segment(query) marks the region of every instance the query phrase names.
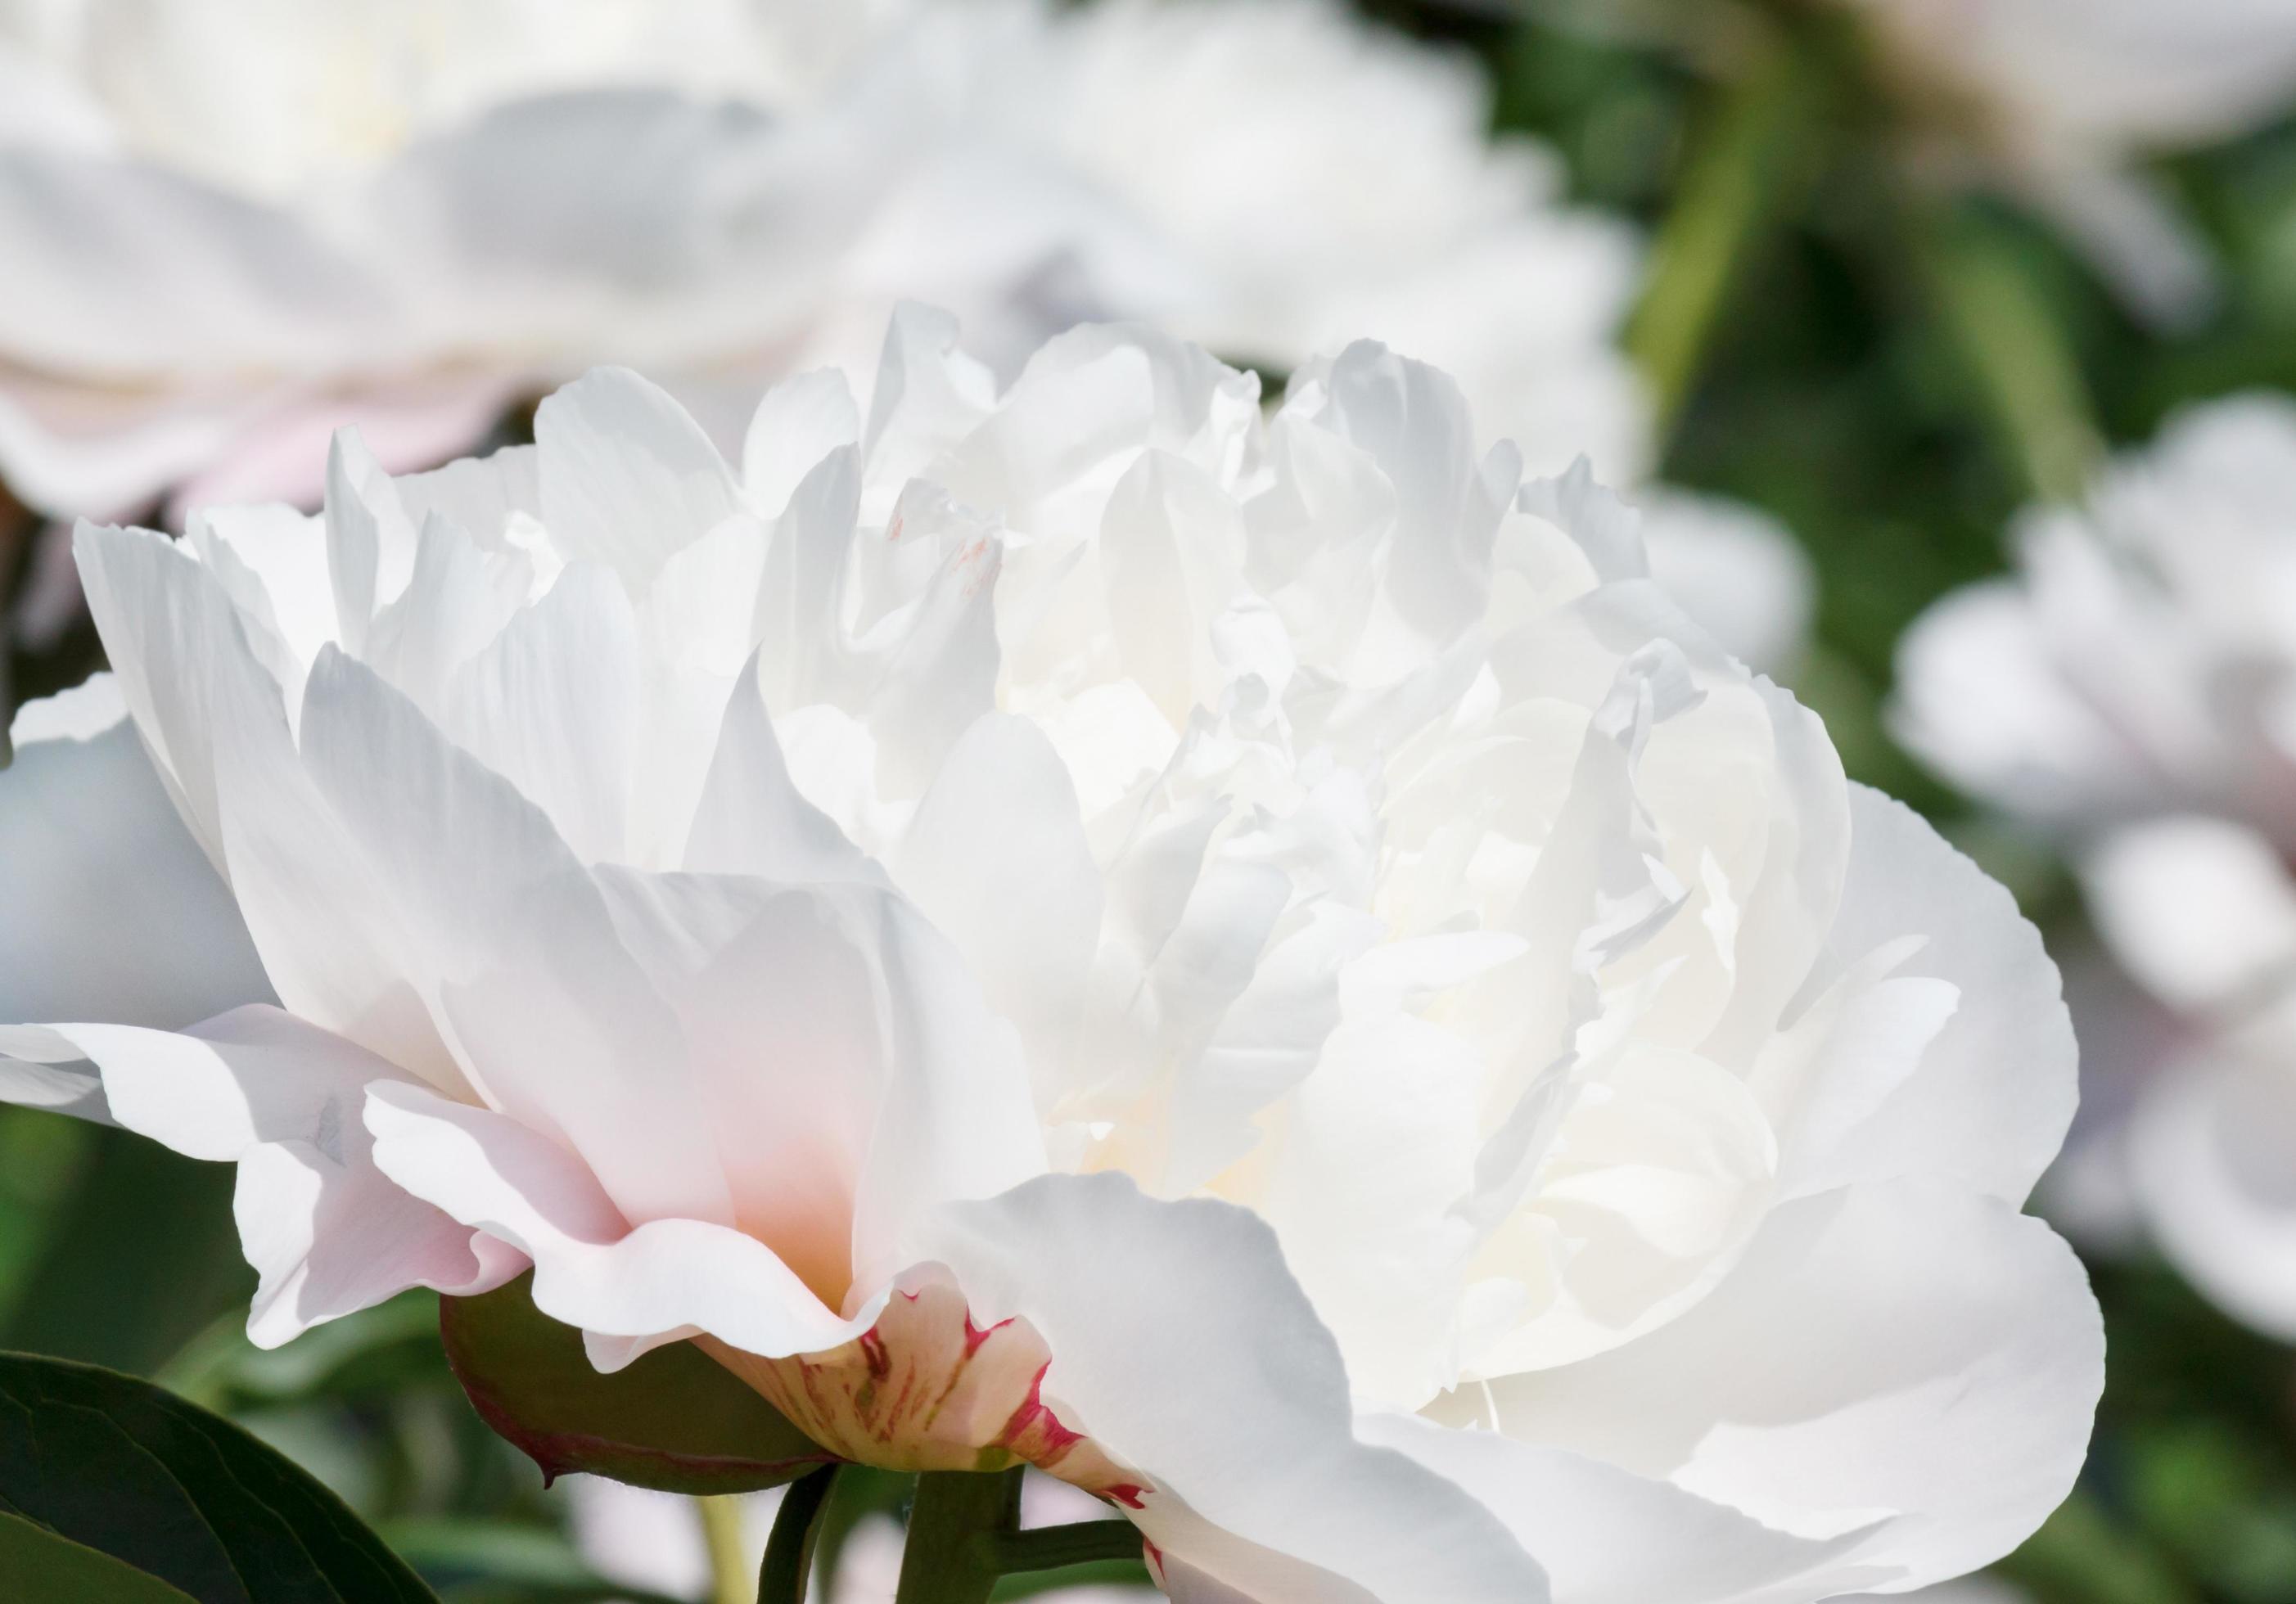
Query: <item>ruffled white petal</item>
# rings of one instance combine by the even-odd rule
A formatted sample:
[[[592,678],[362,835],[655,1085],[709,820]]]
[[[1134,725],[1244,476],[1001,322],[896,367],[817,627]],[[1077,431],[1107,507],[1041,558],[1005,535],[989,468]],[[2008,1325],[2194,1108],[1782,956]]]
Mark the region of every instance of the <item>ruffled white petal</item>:
[[[1171,1558],[1258,1600],[1434,1600],[1517,1604],[1546,1598],[1546,1577],[1496,1517],[1454,1483],[1392,1450],[1359,1442],[1351,1429],[1347,1377],[1338,1349],[1291,1278],[1272,1232],[1246,1211],[1210,1200],[1154,1202],[1119,1175],[1046,1177],[988,1201],[948,1208],[911,1237],[917,1253],[953,1268],[980,1323],[1017,1314],[1041,1334],[1054,1355],[1042,1394],[1069,1428],[1084,1432],[1119,1462],[1144,1467],[1154,1481],[1134,1520]]]
[[[653,1343],[707,1332],[742,1350],[771,1357],[833,1348],[869,1329],[888,1294],[882,1291],[847,1320],[830,1308],[765,1244],[738,1231],[694,1218],[666,1218],[633,1227],[579,1159],[521,1122],[401,1083],[372,1087],[364,1115],[379,1168],[406,1191],[535,1261],[535,1302],[545,1313],[595,1337],[638,1340],[593,1346],[594,1355],[613,1354],[619,1369]]]
[[[1926,978],[1954,988],[1951,1012],[1911,1064],[1902,1056],[1827,1052],[1819,1070],[1835,1134],[1796,1183],[1802,1188],[1899,1175],[1951,1177],[2013,1204],[2022,1201],[2062,1142],[2077,1100],[2076,1049],[2055,965],[2010,896],[1908,808],[1866,787],[1851,787],[1852,855],[1839,914],[1803,1002],[1811,1002],[1835,978],[1890,944],[1917,937],[1922,944],[1890,966],[1894,979]],[[1932,1020],[1945,1000],[1937,991],[1923,1007]]]
[[[2013,1548],[2063,1499],[2083,1459],[2103,1369],[2102,1325],[2079,1261],[2046,1227],[2000,1202],[1931,1182],[1897,1180],[1798,1199],[1775,1209],[1731,1277],[1688,1313],[1630,1346],[1563,1369],[1492,1382],[1490,1399],[1506,1435],[1583,1453],[1738,1509],[1775,1527],[1820,1539],[1860,1531],[1803,1598],[1837,1591],[1899,1591],[1972,1570]],[[1471,1390],[1454,1395],[1442,1412],[1456,1426],[1483,1419],[1486,1404]]]
[[[524,1262],[393,1185],[378,1168],[359,1111],[370,1085],[408,1084],[402,1072],[362,1049],[268,1006],[250,1006],[219,1016],[179,1034],[99,1023],[46,1027],[97,1068],[116,1123],[194,1158],[237,1162],[234,1208],[243,1250],[260,1278],[249,1323],[249,1337],[260,1346],[278,1346],[314,1325],[371,1306],[412,1286],[464,1295],[498,1285],[522,1268]],[[0,1052],[29,1045],[0,1031]]]

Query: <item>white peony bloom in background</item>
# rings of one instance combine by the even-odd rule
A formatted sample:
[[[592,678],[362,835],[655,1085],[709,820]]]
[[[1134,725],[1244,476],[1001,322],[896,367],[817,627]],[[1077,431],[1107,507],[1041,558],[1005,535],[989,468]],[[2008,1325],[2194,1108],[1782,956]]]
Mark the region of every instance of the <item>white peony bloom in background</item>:
[[[1046,336],[1083,318],[1159,317],[1226,355],[1282,371],[1365,331],[1464,375],[1475,407],[1548,473],[1587,454],[1611,483],[1638,479],[1652,455],[1641,390],[1615,340],[1641,266],[1624,225],[1563,204],[1555,164],[1529,141],[1488,139],[1489,89],[1472,63],[1353,18],[1338,0],[1112,0],[1099,5],[911,0],[833,6],[713,0],[299,5],[289,19],[252,0],[20,0],[0,5],[0,479],[44,512],[117,517],[168,495],[170,520],[209,500],[316,502],[326,438],[353,421],[386,468],[426,467],[480,441],[512,403],[603,361],[633,364],[672,388],[730,446],[770,380],[828,364],[865,379],[890,306],[911,296],[955,307],[1001,377]],[[1751,561],[1726,509],[1693,602],[1726,618],[1805,617],[1810,589],[1782,531]],[[37,647],[75,615],[62,536],[19,605],[20,637]],[[1776,667],[1799,642],[1771,630],[1754,640]],[[1708,517],[1684,514],[1682,546],[1697,545]]]
[[[2020,1204],[2070,1116],[2073,1051],[2052,966],[2007,896],[1899,806],[1847,782],[1817,721],[1723,652],[1648,579],[1633,516],[1586,478],[1525,479],[1514,446],[1480,447],[1454,384],[1371,343],[1308,364],[1271,416],[1253,377],[1154,334],[1094,326],[1054,340],[1002,391],[938,314],[898,317],[865,408],[829,372],[788,381],[760,406],[736,471],[661,391],[608,370],[545,401],[533,447],[396,479],[344,439],[317,519],[266,507],[205,514],[185,540],[86,527],[79,558],[126,711],[184,827],[171,888],[213,863],[245,926],[178,933],[204,955],[250,944],[270,995],[174,1033],[100,1019],[1,1030],[0,1095],[77,1108],[239,1168],[239,1222],[261,1281],[250,1332],[266,1345],[418,1283],[463,1293],[534,1266],[533,1299],[613,1369],[657,1344],[693,1339],[834,1452],[926,1470],[1013,1455],[1122,1507],[1176,1597],[1267,1600],[1806,1600],[1951,1577],[2012,1548],[2070,1486],[2102,1377],[2099,1321],[2076,1261]],[[47,863],[111,851],[105,818],[49,803],[30,821]],[[53,979],[154,911],[84,904],[62,943]],[[103,741],[92,689],[48,731]]]
[[[1516,440],[1533,471],[1558,474],[1585,454],[1609,483],[1637,477],[1651,465],[1644,397],[1613,342],[1640,280],[1639,242],[1621,221],[1562,205],[1565,176],[1552,152],[1521,135],[1489,140],[1491,88],[1475,61],[1351,19],[1325,0],[1112,0],[1075,9],[1048,36],[1041,94],[1023,97],[1016,111],[1060,161],[1117,195],[1199,274],[1193,296],[1172,312],[1177,331],[1228,357],[1287,372],[1315,353],[1367,334],[1453,372],[1488,425]]]
[[[2018,530],[2019,573],[1949,595],[1917,623],[1900,647],[1898,727],[1909,745],[1963,787],[2070,843],[2098,930],[2125,969],[2183,1022],[2182,1037],[2156,1050],[2172,1063],[2136,1101],[2130,1123],[2098,1138],[2125,1147],[2141,1213],[2179,1266],[2230,1312],[2282,1338],[2296,1337],[2296,1202],[2285,1182],[2296,1146],[2296,403],[2257,394],[2199,406],[2172,420],[2155,444],[2110,468],[2083,508],[2035,511]]]
[[[25,501],[54,512],[115,512],[175,487],[184,503],[299,491],[333,424],[356,418],[386,462],[438,461],[481,436],[509,401],[605,360],[636,364],[712,404],[826,359],[867,364],[892,300],[919,294],[961,306],[1008,372],[1042,338],[1081,317],[1181,313],[1241,354],[1288,367],[1363,318],[1488,369],[1488,398],[1558,471],[1586,449],[1613,476],[1641,470],[1640,399],[1611,338],[1637,272],[1633,242],[1618,225],[1562,209],[1544,154],[1486,140],[1487,93],[1471,65],[1353,20],[1335,0],[1112,4],[1071,13],[1047,4],[889,0],[840,6],[736,0],[495,0],[380,7],[329,0],[282,12],[252,0],[18,0],[0,7],[0,467]]]
[[[1923,155],[1952,171],[1988,179],[2035,203],[2081,243],[2136,307],[2164,321],[2185,321],[2204,307],[2212,291],[2212,268],[2203,245],[2137,164],[2141,158],[2212,144],[2267,125],[2296,108],[2296,9],[2278,0],[1843,0],[1872,21],[1890,71],[1923,127]]]

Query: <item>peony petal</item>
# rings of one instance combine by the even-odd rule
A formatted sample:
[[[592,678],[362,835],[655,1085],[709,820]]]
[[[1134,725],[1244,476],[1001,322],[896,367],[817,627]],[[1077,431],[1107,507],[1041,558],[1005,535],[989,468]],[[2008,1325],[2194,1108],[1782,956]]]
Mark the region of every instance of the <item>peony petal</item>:
[[[711,763],[688,836],[682,866],[696,872],[751,875],[781,881],[857,880],[882,883],[883,873],[840,831],[836,823],[800,793],[791,779],[759,686],[757,659],[753,656],[727,702]]]
[[[622,1211],[636,1220],[676,1215],[726,1223],[732,1217],[709,1117],[692,1083],[676,1020],[619,941],[600,893],[537,809],[441,735],[420,712],[365,667],[331,648],[313,666],[303,713],[303,762],[404,936],[404,974],[433,1012],[464,1071],[490,1104],[580,1152]]]
[[[1499,1518],[1547,1572],[1554,1604],[1800,1604],[1819,1590],[1840,1586],[1843,1572],[1828,1569],[1857,1538],[1817,1542],[1775,1530],[1738,1511],[1669,1484],[1567,1451],[1516,1441],[1494,1429],[1444,1428],[1419,1416],[1374,1415],[1359,1418],[1356,1433],[1362,1440],[1394,1448],[1470,1492]]]
[[[1029,1046],[1033,1078],[1048,1095],[1074,1043],[1084,988],[1098,945],[1103,890],[1067,768],[1040,730],[1026,718],[993,713],[973,722],[955,741],[919,805],[892,864],[896,882],[964,957],[994,1010],[1018,1025]]]
[[[533,1259],[533,1301],[545,1314],[600,1338],[639,1339],[592,1344],[593,1355],[627,1363],[654,1343],[706,1332],[739,1349],[771,1357],[819,1351],[850,1341],[872,1324],[887,1294],[866,1302],[851,1319],[840,1319],[763,1243],[735,1230],[696,1219],[664,1218],[633,1229],[580,1160],[522,1123],[398,1082],[373,1086],[364,1114],[378,1167],[407,1191]]]
[[[0,1022],[75,1019],[168,1027],[184,1026],[242,1002],[269,1000],[272,992],[229,890],[188,833],[153,772],[112,675],[101,674],[76,690],[20,708],[11,730],[15,759],[0,777]]]
[[[625,589],[611,572],[586,563],[569,566],[544,596],[515,615],[456,672],[447,687],[441,728],[543,811],[576,855],[586,862],[625,861],[629,855],[628,824],[640,719],[641,648],[636,620]]]
[[[1896,967],[1898,977],[1940,979],[1959,990],[1959,1003],[1911,1073],[1832,1147],[1824,1174],[1840,1182],[1910,1174],[1953,1178],[2012,1203],[2021,1203],[2062,1143],[2077,1099],[2076,1048],[2056,968],[2011,896],[1909,809],[1866,787],[1851,787],[1851,856],[1839,913],[1805,998],[1881,947],[1911,935],[1924,944]],[[1845,1058],[1837,1068],[1845,1071],[1871,1060]]]
[[[359,1047],[267,1006],[250,1005],[176,1034],[113,1025],[64,1025],[49,1027],[96,1065],[116,1123],[194,1158],[239,1163],[234,1209],[246,1256],[260,1275],[248,1330],[258,1346],[276,1346],[318,1323],[370,1306],[414,1286],[464,1295],[498,1285],[524,1266],[513,1256],[473,1243],[471,1231],[395,1187],[376,1167],[358,1110],[371,1084],[406,1084],[402,1072]]]
[[[1348,1381],[1339,1351],[1287,1271],[1272,1231],[1247,1212],[1210,1199],[1153,1202],[1119,1175],[1046,1176],[989,1201],[952,1207],[921,1223],[912,1240],[918,1253],[954,1270],[980,1324],[1013,1315],[1029,1322],[1054,1354],[1042,1392],[1065,1425],[1153,1479],[1134,1519],[1170,1559],[1255,1598],[1527,1602],[1546,1598],[1545,1576],[1495,1517],[1450,1480],[1353,1436]]]
[[[601,563],[620,573],[634,591],[642,588],[668,558],[732,518],[748,515],[731,470],[697,423],[663,391],[627,369],[601,368],[544,399],[535,416],[544,520],[554,542],[570,558]]]
[[[1590,1455],[1738,1509],[1775,1527],[1823,1539],[1872,1526],[1802,1598],[1878,1586],[1893,1592],[1958,1575],[2000,1557],[2031,1533],[2068,1493],[2084,1456],[2103,1372],[2102,1325],[2079,1261],[2046,1227],[2000,1202],[1928,1182],[1899,1181],[1854,1187],[1779,1206],[1723,1285],[1673,1322],[1625,1347],[1562,1369],[1493,1380],[1489,1404],[1470,1391],[1454,1395],[1436,1413],[1455,1424],[1471,1424],[1494,1406],[1508,1436]]]
[[[859,440],[859,413],[844,373],[825,368],[784,379],[767,392],[751,419],[744,440],[742,464],[743,489],[751,506],[763,517],[778,517],[806,475],[833,450]]]

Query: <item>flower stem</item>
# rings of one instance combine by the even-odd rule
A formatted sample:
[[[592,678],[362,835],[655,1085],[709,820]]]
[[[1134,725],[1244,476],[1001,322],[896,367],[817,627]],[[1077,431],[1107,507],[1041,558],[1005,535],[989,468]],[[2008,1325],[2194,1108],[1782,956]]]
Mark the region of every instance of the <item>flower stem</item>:
[[[1916,215],[1924,235],[1923,256],[1932,303],[1984,398],[1998,450],[2030,493],[2051,500],[2070,501],[2080,495],[2103,448],[2085,381],[2050,301],[2002,230],[1971,213],[1938,209]]]
[[[1625,338],[1652,393],[1656,437],[1663,445],[1696,381],[1730,287],[1752,241],[1777,211],[1785,169],[1796,158],[1808,94],[1799,42],[1784,28],[1752,46],[1759,55],[1719,92],[1680,180],[1676,200],[1659,230],[1645,284]]]
[[[999,1544],[1017,1533],[1021,1472],[1018,1468],[1004,1472],[932,1472],[919,1477],[909,1521],[906,1545],[895,1604],[986,1604],[1000,1574]]]
[[[710,1604],[756,1604],[742,1539],[742,1501],[738,1495],[702,1496],[694,1501],[703,1533],[711,1578]]]
[[[991,1551],[999,1573],[1007,1574],[1046,1570],[1114,1559],[1139,1560],[1144,1551],[1141,1530],[1125,1519],[1099,1519],[997,1534]]]
[[[791,1485],[783,1501],[763,1559],[757,1584],[757,1604],[804,1604],[823,1512],[839,1468],[833,1463],[811,1472]]]

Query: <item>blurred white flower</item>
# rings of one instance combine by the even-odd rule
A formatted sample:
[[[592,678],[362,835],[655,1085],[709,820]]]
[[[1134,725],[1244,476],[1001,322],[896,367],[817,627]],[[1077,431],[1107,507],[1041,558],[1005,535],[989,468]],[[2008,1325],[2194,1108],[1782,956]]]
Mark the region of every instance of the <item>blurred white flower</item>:
[[[2198,406],[2170,421],[2157,443],[2110,468],[2083,508],[2038,511],[2018,530],[2019,574],[1949,595],[1908,631],[1900,652],[1898,725],[1906,741],[1957,783],[2072,843],[2095,923],[2123,967],[2185,1025],[2175,1071],[2154,1076],[2124,1137],[2140,1206],[2165,1248],[2226,1309],[2277,1335],[2296,1338],[2296,1198],[2285,1183],[2296,1146],[2296,402],[2259,394]]]
[[[718,0],[477,0],[380,7],[332,0],[282,9],[256,0],[16,0],[0,8],[0,463],[26,500],[53,511],[115,512],[175,486],[184,504],[298,493],[334,424],[355,417],[386,464],[439,460],[482,434],[509,399],[603,361],[631,363],[709,401],[826,359],[868,358],[892,300],[919,295],[956,305],[1010,366],[1046,335],[1081,317],[1175,314],[1234,353],[1285,367],[1365,326],[1472,368],[1485,403],[1555,471],[1586,450],[1613,477],[1642,468],[1640,398],[1611,339],[1637,272],[1634,243],[1619,225],[1561,208],[1544,154],[1486,138],[1487,92],[1472,65],[1353,20],[1335,0],[1094,6],[890,0],[833,6]]]
[[[2296,108],[2296,10],[2277,0],[1846,0],[1873,20],[1900,88],[1920,113],[1928,160],[1999,183],[2039,206],[2083,244],[2139,308],[2170,322],[2190,318],[2211,295],[2212,268],[2202,244],[2136,163],[2141,157],[2214,143],[2264,125]]]
[[[1558,474],[1586,454],[1608,483],[1636,479],[1649,467],[1644,397],[1614,342],[1640,277],[1639,241],[1620,221],[1561,204],[1564,175],[1551,152],[1520,136],[1489,139],[1491,88],[1475,62],[1353,19],[1327,0],[1114,0],[1071,11],[1048,38],[1043,94],[1025,97],[1017,110],[1061,161],[1104,186],[1181,253],[1198,278],[1173,320],[1180,331],[1225,356],[1284,371],[1351,338],[1372,337],[1453,372],[1486,424],[1519,443],[1532,471]]]
[[[634,364],[666,383],[728,445],[769,380],[828,364],[865,378],[891,305],[913,296],[955,307],[1001,377],[1048,335],[1082,318],[1158,316],[1224,354],[1283,371],[1365,332],[1460,374],[1480,414],[1520,443],[1533,471],[1558,473],[1584,454],[1611,483],[1642,476],[1652,454],[1642,391],[1615,339],[1641,270],[1638,244],[1621,223],[1563,204],[1552,157],[1523,139],[1488,137],[1489,89],[1472,62],[1354,19],[1339,0],[1114,0],[1095,6],[889,0],[832,6],[718,0],[478,0],[390,6],[319,0],[284,12],[258,0],[12,0],[0,5],[0,476],[46,512],[116,517],[168,492],[171,519],[209,501],[315,501],[326,438],[352,421],[386,469],[428,466],[480,440],[511,401],[604,361]],[[1809,587],[1782,531],[1742,562],[1753,537],[1670,520],[1668,542],[1699,574],[1693,610],[1761,668],[1794,655],[1776,622],[1807,615]],[[69,584],[45,583],[21,600],[16,627],[36,646],[72,616]]]
[[[346,439],[319,519],[258,507],[196,519],[187,541],[84,527],[80,561],[124,702],[191,834],[226,880],[282,1007],[244,1007],[179,1033],[86,1023],[1,1029],[0,1095],[93,1108],[187,1152],[240,1162],[239,1221],[262,1281],[250,1331],[266,1345],[417,1282],[465,1292],[534,1265],[533,1297],[608,1366],[692,1337],[829,1448],[868,1461],[939,1469],[1009,1453],[1126,1508],[1171,1587],[1275,1600],[1802,1599],[1956,1575],[2013,1547],[2070,1485],[2101,1378],[2101,1333],[2078,1264],[2020,1205],[2070,1117],[2073,1051],[2053,969],[2007,896],[1901,806],[1848,783],[1818,722],[1724,652],[1649,580],[1633,515],[1587,479],[1525,479],[1513,446],[1480,450],[1455,385],[1370,343],[1308,364],[1272,418],[1252,377],[1154,334],[1095,326],[1056,339],[1002,393],[938,315],[898,318],[865,413],[833,372],[786,381],[759,408],[737,474],[668,397],[624,372],[597,372],[543,404],[536,447],[394,480]],[[102,849],[68,810],[46,815],[45,861]],[[141,921],[138,907],[28,909],[13,918]]]

